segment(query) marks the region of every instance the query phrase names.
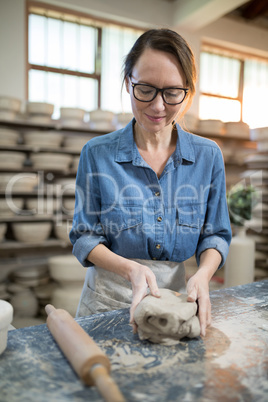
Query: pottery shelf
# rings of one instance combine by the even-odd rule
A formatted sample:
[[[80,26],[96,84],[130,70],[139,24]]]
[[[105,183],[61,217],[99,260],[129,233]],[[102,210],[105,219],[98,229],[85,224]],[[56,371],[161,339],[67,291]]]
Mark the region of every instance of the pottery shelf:
[[[103,134],[107,134],[107,131],[92,129],[86,124],[86,122],[84,126],[69,126],[61,124],[59,121],[55,120],[50,123],[42,123],[32,122],[25,120],[17,120],[13,121],[0,119],[0,125],[12,129],[29,129],[52,130],[68,132],[77,133],[87,133],[103,135]]]
[[[59,147],[42,147],[32,146],[21,144],[17,144],[19,145],[9,145],[11,146],[5,145],[0,145],[0,150],[3,151],[12,151],[35,153],[41,152],[58,153],[75,155],[79,155],[81,151],[75,150],[73,150],[69,148]]]
[[[69,215],[63,214],[59,212],[59,215],[53,214],[41,215],[43,214],[21,215],[16,215],[8,217],[0,217],[0,223],[25,222],[37,222],[50,221],[57,222],[60,220],[59,219],[63,221],[70,220],[72,221],[73,217],[73,215]]]
[[[52,238],[50,239],[36,243],[25,243],[14,240],[5,240],[1,242],[0,243],[0,250],[16,250],[25,249],[40,248],[44,248],[57,247],[66,248],[71,247],[71,243],[69,242],[58,239],[54,239]]]

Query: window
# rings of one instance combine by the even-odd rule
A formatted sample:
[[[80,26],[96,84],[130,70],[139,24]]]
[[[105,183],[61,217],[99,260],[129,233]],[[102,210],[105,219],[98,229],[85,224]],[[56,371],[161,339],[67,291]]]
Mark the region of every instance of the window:
[[[99,108],[117,113],[130,111],[130,101],[124,92],[121,99],[121,72],[124,58],[138,37],[143,31],[139,29],[130,28],[96,20],[91,17],[56,8],[45,8],[37,3],[30,3],[28,11],[28,99],[32,101],[47,102],[55,105],[54,118],[59,118],[59,107],[77,107],[89,111]]]
[[[268,92],[268,60],[263,60],[246,55],[238,54],[232,54],[231,51],[226,51],[209,47],[205,45],[201,54],[200,63],[200,100],[199,117],[202,119],[218,119],[224,121],[243,121],[253,128],[257,127],[268,126],[268,119],[265,94]]]

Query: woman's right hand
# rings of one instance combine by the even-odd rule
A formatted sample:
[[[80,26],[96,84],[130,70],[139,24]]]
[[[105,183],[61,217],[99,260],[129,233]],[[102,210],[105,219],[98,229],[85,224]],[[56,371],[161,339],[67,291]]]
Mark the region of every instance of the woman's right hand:
[[[131,269],[129,275],[129,279],[131,283],[132,287],[133,296],[132,297],[132,303],[130,309],[130,323],[133,327],[133,331],[136,332],[137,328],[134,319],[134,313],[137,306],[140,302],[147,294],[147,290],[149,289],[151,294],[156,297],[160,297],[160,295],[155,276],[151,269],[144,265],[135,262]]]

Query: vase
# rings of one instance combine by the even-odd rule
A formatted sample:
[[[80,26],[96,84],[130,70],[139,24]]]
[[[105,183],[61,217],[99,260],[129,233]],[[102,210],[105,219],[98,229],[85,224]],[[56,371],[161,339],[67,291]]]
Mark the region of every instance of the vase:
[[[230,246],[229,251],[224,268],[224,283],[225,287],[229,287],[241,285],[253,282],[254,280],[255,256],[255,243],[253,239],[246,235],[246,229],[243,225],[242,227],[235,227],[234,234]]]

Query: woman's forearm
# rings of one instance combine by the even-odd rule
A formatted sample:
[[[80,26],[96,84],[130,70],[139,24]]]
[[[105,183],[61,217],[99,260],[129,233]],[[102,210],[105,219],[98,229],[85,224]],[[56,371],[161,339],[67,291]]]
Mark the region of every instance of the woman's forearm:
[[[130,281],[130,273],[132,265],[132,261],[120,256],[116,254],[110,250],[103,244],[99,244],[90,252],[87,258],[90,262],[99,267],[115,273]]]
[[[203,252],[202,253],[200,257],[200,264],[197,272],[206,278],[208,282],[209,282],[217,270],[221,262],[222,258],[221,254],[215,249],[208,249]]]

